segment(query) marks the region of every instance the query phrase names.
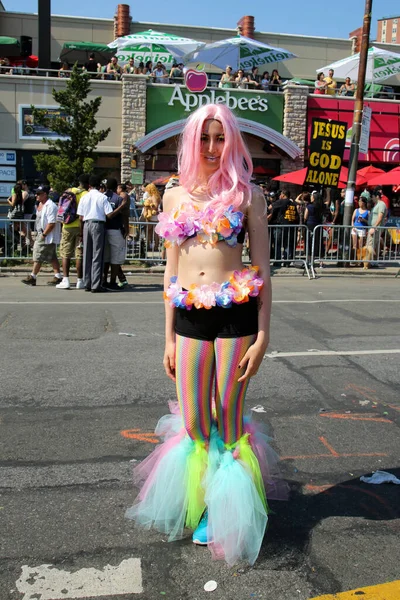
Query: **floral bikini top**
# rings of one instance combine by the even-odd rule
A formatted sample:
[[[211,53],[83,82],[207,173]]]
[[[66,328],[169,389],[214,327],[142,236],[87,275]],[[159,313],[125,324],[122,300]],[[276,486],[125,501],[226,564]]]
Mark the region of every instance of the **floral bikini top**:
[[[222,215],[217,216],[214,209],[207,207],[202,210],[189,201],[182,203],[170,212],[161,212],[159,215],[159,222],[156,227],[156,233],[165,239],[165,247],[169,247],[183,244],[188,238],[195,237],[202,243],[210,243],[213,245],[220,241],[225,241],[229,246],[233,247],[244,242],[245,231],[244,226],[245,214],[234,210],[232,205]]]

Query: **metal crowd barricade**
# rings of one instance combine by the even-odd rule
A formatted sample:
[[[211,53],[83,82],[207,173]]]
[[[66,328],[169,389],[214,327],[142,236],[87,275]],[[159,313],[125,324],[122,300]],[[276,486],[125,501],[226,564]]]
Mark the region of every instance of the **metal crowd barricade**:
[[[388,226],[375,228],[366,227],[361,230],[357,230],[351,226],[324,224],[316,227],[312,234],[311,257],[310,267],[313,279],[316,277],[315,270],[316,265],[323,266],[329,264],[333,264],[345,266],[363,266],[364,269],[394,265],[400,266],[400,229]]]
[[[35,233],[34,232],[35,220],[12,220],[5,218],[0,220],[0,260],[21,260],[32,259],[32,253]]]
[[[155,229],[157,222],[137,221],[130,221],[129,229],[129,233],[126,239],[126,260],[130,260],[141,261],[151,263],[162,264],[165,260],[165,252],[162,239],[156,234]]]
[[[310,255],[309,231],[305,225],[269,225],[270,251],[270,264],[275,267],[284,266],[299,266],[303,267],[309,279],[311,279],[309,267]]]

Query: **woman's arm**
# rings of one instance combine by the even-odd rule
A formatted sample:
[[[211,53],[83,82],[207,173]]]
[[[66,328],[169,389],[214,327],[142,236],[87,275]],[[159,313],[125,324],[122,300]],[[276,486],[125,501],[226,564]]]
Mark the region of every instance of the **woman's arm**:
[[[351,225],[354,227],[354,223],[356,216],[357,209],[356,208],[353,212]]]
[[[309,214],[308,208],[305,208],[304,217],[304,221],[307,222]]]
[[[176,309],[172,307],[165,300],[165,349],[163,363],[167,376],[175,382],[175,354],[176,350],[175,333],[175,315]],[[171,277],[177,276],[178,272],[178,262],[179,250],[177,246],[172,246],[166,250],[166,266],[164,274],[164,292],[168,289]],[[173,188],[164,192],[163,201],[164,212],[169,212],[175,204],[175,194]]]
[[[263,194],[259,188],[254,187],[252,194],[252,201],[248,211],[248,230],[250,245],[250,250],[253,264],[258,266],[258,270],[259,276],[264,280],[264,285],[258,297],[258,332],[256,340],[243,357],[240,362],[240,368],[247,364],[245,374],[237,380],[242,381],[255,375],[262,362],[265,352],[269,344],[270,336],[270,324],[272,297],[270,273],[270,259],[268,225],[265,215],[266,208]]]
[[[14,208],[16,206],[17,200],[17,195],[12,193],[11,200],[9,199],[7,200],[10,205]]]

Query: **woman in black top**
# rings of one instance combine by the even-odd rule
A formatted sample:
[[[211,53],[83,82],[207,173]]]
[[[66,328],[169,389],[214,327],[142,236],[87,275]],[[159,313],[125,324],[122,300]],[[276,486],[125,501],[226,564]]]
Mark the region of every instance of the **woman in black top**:
[[[277,69],[274,69],[272,72],[269,84],[269,90],[272,91],[280,91],[280,86],[282,85],[282,81],[280,77],[279,73]]]
[[[322,228],[316,226],[322,225],[324,210],[324,206],[320,194],[316,191],[314,191],[310,194],[304,194],[303,199],[306,205],[304,216],[304,219],[308,229],[309,235],[309,253],[310,255],[312,240],[314,239],[315,256],[319,257],[321,253],[321,236]]]

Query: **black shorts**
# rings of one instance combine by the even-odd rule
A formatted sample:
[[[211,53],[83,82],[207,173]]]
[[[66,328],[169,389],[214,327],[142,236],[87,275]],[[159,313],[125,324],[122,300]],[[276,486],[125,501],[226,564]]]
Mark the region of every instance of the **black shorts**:
[[[190,310],[179,308],[176,309],[176,315],[175,332],[180,336],[209,341],[214,341],[217,337],[222,338],[231,338],[244,337],[258,333],[258,309],[256,297],[249,297],[249,301],[242,304],[232,304],[230,308],[225,308],[217,306],[207,309],[203,308],[197,309],[194,307]]]

